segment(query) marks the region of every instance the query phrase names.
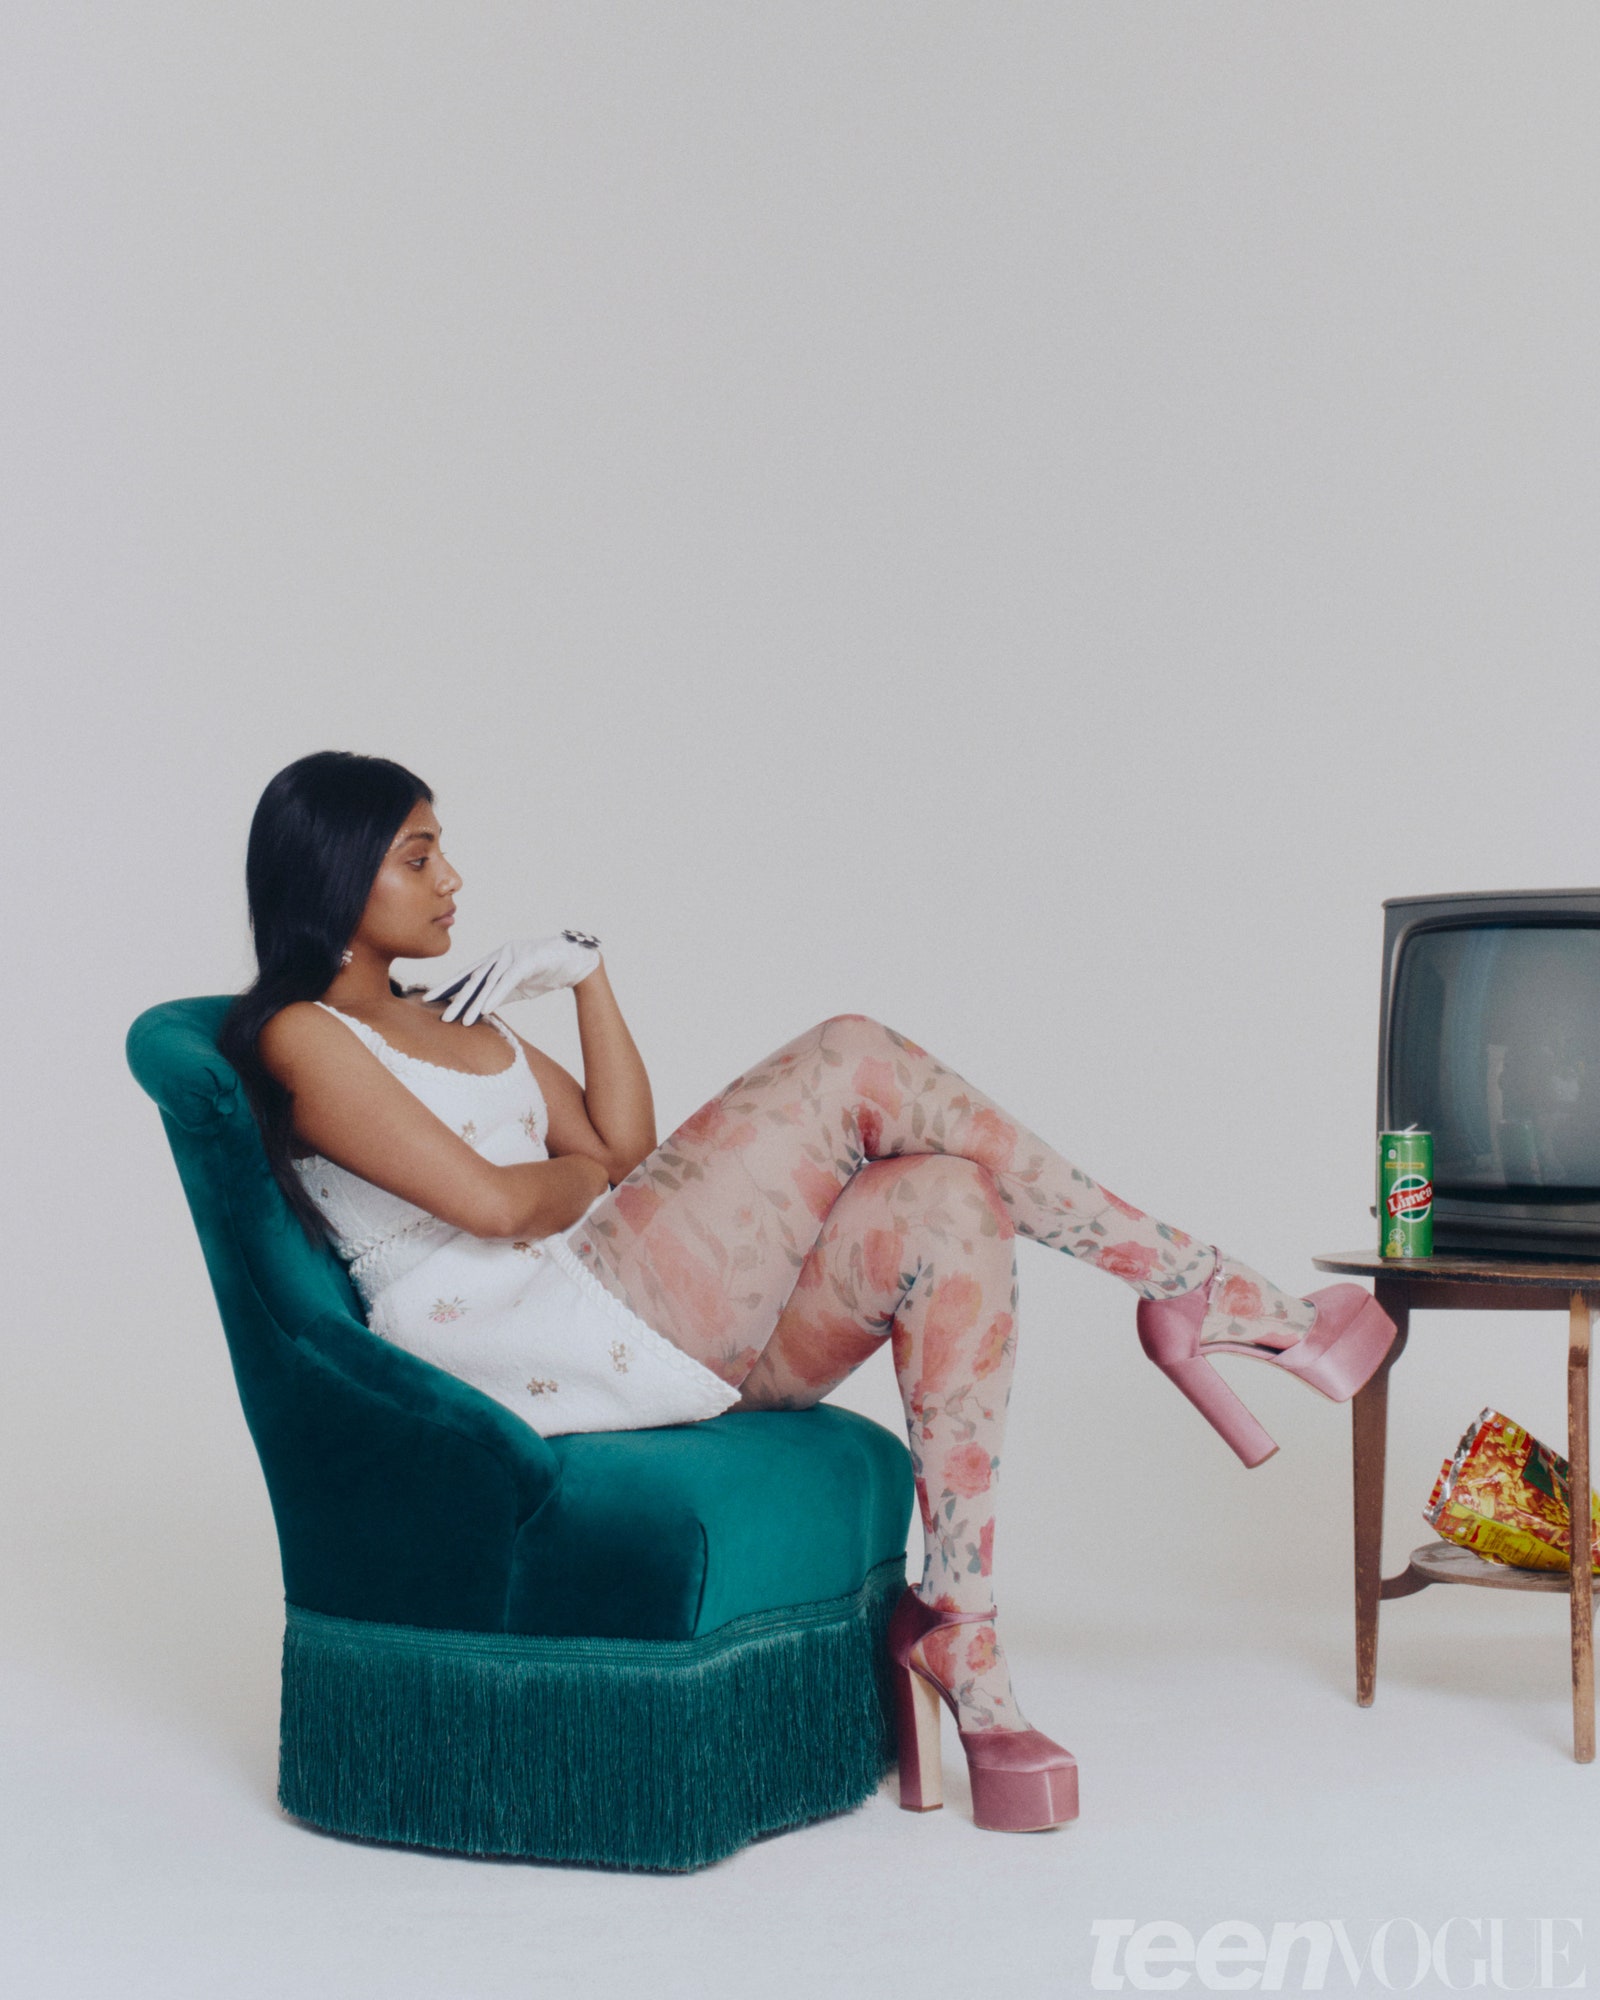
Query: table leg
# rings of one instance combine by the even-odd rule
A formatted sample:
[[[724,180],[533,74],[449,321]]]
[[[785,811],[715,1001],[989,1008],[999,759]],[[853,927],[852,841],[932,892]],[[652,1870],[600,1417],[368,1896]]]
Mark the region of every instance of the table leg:
[[[1586,1764],[1595,1758],[1591,1493],[1589,1441],[1591,1312],[1587,1296],[1574,1292],[1570,1302],[1568,1372],[1568,1448],[1572,1525],[1570,1564],[1570,1604],[1575,1760]]]
[[[1363,1707],[1372,1705],[1375,1689],[1379,1606],[1382,1583],[1381,1572],[1389,1372],[1405,1344],[1409,1319],[1406,1290],[1380,1278],[1375,1288],[1377,1299],[1398,1327],[1398,1336],[1383,1364],[1352,1401],[1352,1425],[1357,1701]]]

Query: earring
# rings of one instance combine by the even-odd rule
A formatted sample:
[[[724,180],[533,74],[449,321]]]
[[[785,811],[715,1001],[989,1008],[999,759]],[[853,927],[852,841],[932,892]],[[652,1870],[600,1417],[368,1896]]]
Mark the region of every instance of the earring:
[[[341,952],[340,959],[341,966],[347,966],[352,962],[353,954],[351,950],[347,948]]]

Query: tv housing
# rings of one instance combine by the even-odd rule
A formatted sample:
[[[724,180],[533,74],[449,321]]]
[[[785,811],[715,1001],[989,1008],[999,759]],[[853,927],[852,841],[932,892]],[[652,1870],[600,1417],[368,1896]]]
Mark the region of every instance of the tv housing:
[[[1600,1256],[1600,888],[1401,897],[1386,901],[1378,1079],[1378,1131],[1422,1128],[1434,1134],[1434,1250],[1561,1258]]]

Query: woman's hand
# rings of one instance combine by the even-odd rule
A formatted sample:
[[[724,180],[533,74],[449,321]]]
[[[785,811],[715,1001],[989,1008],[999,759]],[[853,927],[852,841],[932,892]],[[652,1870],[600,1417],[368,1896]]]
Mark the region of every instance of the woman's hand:
[[[569,930],[541,939],[508,942],[463,972],[425,992],[424,1003],[450,997],[440,1018],[472,1026],[480,1017],[511,1001],[529,998],[579,984],[600,964],[599,939],[584,931]]]

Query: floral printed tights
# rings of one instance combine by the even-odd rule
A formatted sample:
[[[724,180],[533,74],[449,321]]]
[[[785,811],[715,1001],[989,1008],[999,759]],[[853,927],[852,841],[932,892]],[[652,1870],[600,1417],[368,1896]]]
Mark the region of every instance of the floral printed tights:
[[[1015,1234],[1058,1248],[1120,1277],[1146,1298],[1176,1296],[1214,1279],[1201,1338],[1238,1337],[1281,1349],[1306,1331],[1315,1309],[1243,1266],[1117,1198],[913,1042],[861,1015],[837,1015],[803,1032],[703,1105],[593,1208],[571,1241],[602,1283],[663,1335],[742,1391],[741,1409],[810,1407],[889,1339],[908,1428],[926,1551],[920,1596],[948,1610],[990,1607],[997,1477],[1016,1346]],[[922,1657],[955,1697],[962,1729],[1025,1728],[992,1620],[930,1633]]]

